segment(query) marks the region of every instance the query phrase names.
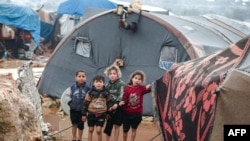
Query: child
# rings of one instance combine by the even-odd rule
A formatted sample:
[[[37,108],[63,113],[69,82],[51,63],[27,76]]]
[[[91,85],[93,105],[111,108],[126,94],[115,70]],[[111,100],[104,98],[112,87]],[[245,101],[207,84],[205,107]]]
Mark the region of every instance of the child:
[[[89,91],[86,95],[82,111],[82,121],[86,121],[86,118],[89,128],[88,137],[88,141],[92,141],[93,137],[93,132],[96,125],[96,134],[97,132],[98,141],[102,141],[102,128],[105,122],[105,114],[108,108],[111,107],[111,100],[112,100],[111,96],[105,88],[105,79],[104,77],[100,75],[96,75],[93,79],[93,85],[92,90]]]
[[[143,71],[137,70],[131,74],[130,79],[128,84],[125,88],[124,92],[123,99],[120,103],[120,105],[123,105],[123,141],[127,141],[127,134],[131,126],[132,130],[131,139],[130,141],[134,141],[135,140],[137,127],[138,127],[142,120],[143,104],[143,95],[147,93],[151,92],[151,90],[150,85],[143,85],[143,83],[145,80],[145,75]]]
[[[106,135],[106,141],[110,141],[111,131],[112,133],[113,126],[114,124],[114,141],[118,141],[119,133],[119,127],[121,126],[122,122],[122,111],[120,106],[119,103],[122,99],[124,91],[124,87],[126,86],[125,82],[120,79],[122,74],[119,67],[114,65],[109,66],[111,67],[106,68],[105,72],[104,72],[109,79],[109,81],[106,85],[106,87],[109,91],[109,92],[112,96],[112,102],[113,106],[108,109],[107,118],[107,122],[105,127],[104,132]]]
[[[67,102],[70,108],[70,118],[72,125],[72,132],[73,140],[71,141],[81,141],[84,127],[84,123],[81,119],[82,113],[81,114],[84,98],[87,92],[90,88],[87,86],[86,81],[86,73],[82,70],[78,70],[75,75],[75,77],[76,83],[71,86],[72,87],[67,88],[66,98],[66,102]],[[78,133],[78,138],[77,135],[77,131]]]

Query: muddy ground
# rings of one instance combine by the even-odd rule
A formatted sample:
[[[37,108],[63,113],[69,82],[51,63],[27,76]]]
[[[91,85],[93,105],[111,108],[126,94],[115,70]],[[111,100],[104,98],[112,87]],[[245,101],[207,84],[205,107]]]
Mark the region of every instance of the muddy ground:
[[[45,109],[43,109],[44,114],[44,118],[45,122],[47,122],[51,123],[52,127],[52,131],[56,131],[51,134],[58,138],[57,139],[57,140],[62,141],[71,141],[71,126],[68,114],[64,116],[57,114],[57,108],[55,108],[51,110]],[[152,117],[143,117],[144,120],[143,121],[138,128],[137,136],[136,137],[136,141],[161,141],[161,139],[160,132],[156,123],[151,121]],[[88,131],[87,125],[85,122],[85,127],[83,135],[82,141],[87,141]],[[122,129],[121,127],[120,132],[119,141],[122,141]],[[97,138],[94,132],[94,141],[98,140],[97,139]],[[103,134],[103,141],[105,141],[105,134]],[[128,140],[130,139],[130,131],[129,133]],[[112,136],[111,141],[113,141],[113,137]]]

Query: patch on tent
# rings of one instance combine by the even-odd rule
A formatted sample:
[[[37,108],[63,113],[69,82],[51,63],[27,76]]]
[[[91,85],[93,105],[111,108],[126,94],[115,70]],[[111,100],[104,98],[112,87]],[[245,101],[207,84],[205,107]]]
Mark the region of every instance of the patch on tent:
[[[180,140],[178,141],[189,140],[204,141],[209,140],[213,127],[217,95],[216,89],[223,81],[228,71],[236,67],[241,61],[249,47],[250,43],[250,38],[245,38],[234,44],[225,50],[216,53],[209,56],[174,65],[166,72],[162,78],[156,81],[156,89],[157,105],[159,109],[161,126],[165,140]]]
[[[123,67],[124,66],[124,62],[123,59],[116,59],[113,63],[112,65],[118,66],[119,67]]]

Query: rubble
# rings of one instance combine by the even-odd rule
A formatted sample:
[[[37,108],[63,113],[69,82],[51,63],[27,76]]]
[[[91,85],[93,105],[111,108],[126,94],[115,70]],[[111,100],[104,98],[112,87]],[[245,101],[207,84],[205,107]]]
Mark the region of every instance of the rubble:
[[[43,117],[41,97],[36,87],[36,81],[32,69],[32,61],[29,61],[24,63],[24,64],[17,68],[18,74],[18,78],[14,79],[12,73],[0,74],[0,134],[0,140],[3,141],[17,140],[24,141],[47,141],[46,138],[50,131],[50,124],[43,121]]]
[[[1,75],[0,84],[0,140],[3,141],[12,141],[16,140],[25,141],[43,141],[42,129],[41,128],[39,119],[37,115],[36,109],[34,105],[31,101],[29,97],[18,90],[14,83],[14,79],[10,78],[11,74],[6,74],[8,75]]]

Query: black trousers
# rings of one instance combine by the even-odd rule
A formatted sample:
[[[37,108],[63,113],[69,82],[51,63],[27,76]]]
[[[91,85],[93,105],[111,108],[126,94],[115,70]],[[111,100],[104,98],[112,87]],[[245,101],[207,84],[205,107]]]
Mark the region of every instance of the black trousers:
[[[112,131],[113,127],[113,125],[116,125],[121,126],[122,124],[122,109],[119,107],[116,111],[112,112],[108,112],[107,115],[108,116],[105,128],[104,129],[104,133],[109,136],[111,136]]]

